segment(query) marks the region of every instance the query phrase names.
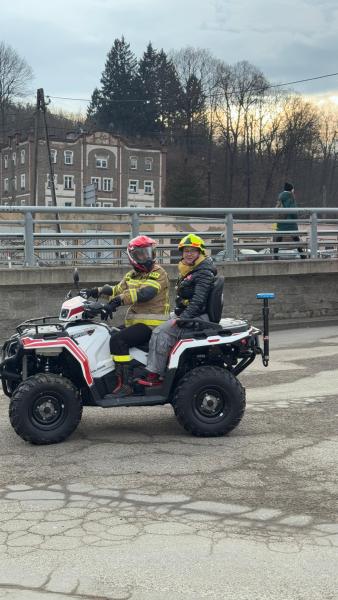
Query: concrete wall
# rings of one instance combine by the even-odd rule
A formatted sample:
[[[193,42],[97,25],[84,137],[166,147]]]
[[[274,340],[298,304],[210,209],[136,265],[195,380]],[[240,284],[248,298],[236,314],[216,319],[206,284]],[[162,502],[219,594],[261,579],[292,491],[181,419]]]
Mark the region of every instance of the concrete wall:
[[[270,316],[274,321],[292,319],[300,321],[322,317],[338,317],[338,260],[279,261],[268,263],[226,263],[218,267],[219,274],[225,276],[224,315],[247,318],[257,325],[261,324],[261,302],[256,300],[256,293],[266,291],[275,292],[276,298],[271,304]],[[59,268],[0,269],[0,345],[14,329],[15,325],[26,319],[46,315],[57,315],[65,295],[72,286],[73,268],[61,267]],[[80,287],[86,287],[119,281],[125,272],[124,268],[80,267]],[[171,301],[174,297],[174,284],[177,274],[177,266],[168,266],[167,270],[171,281]],[[123,314],[120,310],[115,322],[120,324]]]

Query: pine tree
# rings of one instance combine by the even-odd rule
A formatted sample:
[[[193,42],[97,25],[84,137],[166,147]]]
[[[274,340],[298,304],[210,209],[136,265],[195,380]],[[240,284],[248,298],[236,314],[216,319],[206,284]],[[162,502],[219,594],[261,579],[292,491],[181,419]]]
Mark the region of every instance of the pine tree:
[[[206,108],[205,97],[200,79],[196,75],[192,74],[188,79],[186,83],[183,95],[182,110],[182,124],[186,134],[187,148],[192,151],[192,146],[193,134],[205,132],[206,120]]]
[[[144,98],[145,102],[138,107],[140,132],[144,135],[150,136],[160,130],[159,111],[158,84],[158,53],[152,46],[150,41],[139,63],[139,70],[138,68],[140,91],[140,97]]]
[[[88,112],[88,116],[95,121],[97,125],[105,129],[110,129],[117,133],[126,134],[134,134],[137,121],[137,104],[139,100],[139,85],[137,69],[137,61],[128,44],[122,35],[121,40],[115,39],[114,43],[107,56],[105,67],[101,77],[101,89],[95,89],[93,93],[90,106]]]
[[[178,122],[180,119],[180,109],[183,95],[183,91],[174,65],[162,49],[159,56],[159,79],[160,101],[161,105],[160,110],[160,116],[161,122],[164,128],[172,132],[178,127]]]
[[[147,136],[153,133],[164,132],[172,129],[177,118],[182,91],[174,65],[168,58],[163,49],[159,52],[153,48],[150,42],[139,64],[140,96],[146,99],[146,105],[142,105],[142,114],[139,115],[142,126],[142,133]]]

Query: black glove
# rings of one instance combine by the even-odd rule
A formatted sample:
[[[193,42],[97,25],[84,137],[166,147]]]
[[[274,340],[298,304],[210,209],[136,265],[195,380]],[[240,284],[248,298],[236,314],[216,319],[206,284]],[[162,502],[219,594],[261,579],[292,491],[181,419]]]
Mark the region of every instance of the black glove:
[[[116,297],[108,303],[103,306],[102,309],[101,315],[103,320],[107,320],[109,316],[111,318],[113,313],[115,312],[117,308],[121,305],[122,301],[120,297]]]
[[[177,327],[181,328],[192,329],[193,329],[195,325],[193,321],[190,321],[185,319],[179,320],[181,319],[177,319],[176,322]]]
[[[93,297],[94,299],[98,299],[99,295],[98,287],[94,287],[96,288],[85,288],[80,290],[79,295],[85,298]]]

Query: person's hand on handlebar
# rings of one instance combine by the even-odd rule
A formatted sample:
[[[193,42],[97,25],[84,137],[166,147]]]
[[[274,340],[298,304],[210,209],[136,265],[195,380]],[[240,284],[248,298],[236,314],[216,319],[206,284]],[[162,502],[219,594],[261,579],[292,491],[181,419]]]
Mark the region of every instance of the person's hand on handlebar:
[[[95,288],[84,288],[80,290],[79,295],[84,298],[86,299],[90,297],[95,298],[93,299],[98,299],[99,295],[99,292],[98,287],[93,287]]]
[[[117,296],[117,297],[113,299],[108,303],[102,306],[101,315],[101,316],[103,320],[107,320],[109,316],[112,319],[112,315],[122,303],[121,297]]]

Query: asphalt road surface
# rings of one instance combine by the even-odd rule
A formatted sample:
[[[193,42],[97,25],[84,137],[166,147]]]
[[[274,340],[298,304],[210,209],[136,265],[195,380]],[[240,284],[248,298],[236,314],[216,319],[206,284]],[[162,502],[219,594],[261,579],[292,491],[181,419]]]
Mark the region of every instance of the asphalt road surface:
[[[338,328],[323,327],[272,333],[270,368],[264,369],[259,359],[240,377],[247,390],[247,408],[243,421],[235,431],[222,439],[200,439],[191,437],[180,428],[170,407],[127,409],[86,409],[79,428],[68,441],[58,445],[37,447],[24,443],[11,428],[7,417],[8,403],[4,396],[0,396],[0,599],[17,600],[184,600],[216,599],[257,600],[338,600],[338,446],[337,435],[338,411]]]

